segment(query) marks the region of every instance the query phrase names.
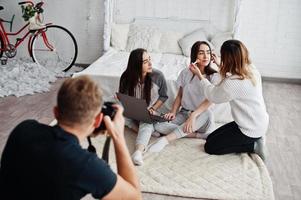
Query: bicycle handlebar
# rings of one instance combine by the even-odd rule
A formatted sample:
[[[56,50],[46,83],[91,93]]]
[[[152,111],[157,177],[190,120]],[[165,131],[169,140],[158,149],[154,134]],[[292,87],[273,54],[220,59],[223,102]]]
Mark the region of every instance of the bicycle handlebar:
[[[29,4],[33,7],[37,9],[36,10],[39,12],[37,13],[42,13],[43,11],[42,7],[44,3],[43,1],[39,2],[34,5],[35,4],[31,1],[23,1],[25,2],[20,2],[17,4],[21,5],[25,4]]]
[[[27,4],[31,4],[33,7],[34,5],[35,4],[31,1],[26,1],[22,2],[17,3],[20,5]],[[36,8],[41,8],[43,6],[44,2],[42,1],[38,3],[35,5]]]
[[[20,5],[27,4],[32,4],[30,5],[34,6],[34,3],[30,1],[26,1],[22,2],[17,3]]]

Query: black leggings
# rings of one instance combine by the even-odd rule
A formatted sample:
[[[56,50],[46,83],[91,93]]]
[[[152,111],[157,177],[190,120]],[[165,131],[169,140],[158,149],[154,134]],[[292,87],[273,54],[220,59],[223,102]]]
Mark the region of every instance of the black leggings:
[[[208,154],[223,155],[221,154],[235,153],[250,152],[250,153],[254,152],[254,142],[260,138],[252,138],[247,136],[242,133],[237,124],[233,121],[220,127],[213,132],[207,137],[205,145],[205,150]]]

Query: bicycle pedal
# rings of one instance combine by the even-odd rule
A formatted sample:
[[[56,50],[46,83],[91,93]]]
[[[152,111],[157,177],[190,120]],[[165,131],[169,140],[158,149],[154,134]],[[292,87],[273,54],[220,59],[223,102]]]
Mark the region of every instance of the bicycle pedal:
[[[7,63],[8,58],[5,56],[4,56],[0,57],[1,66],[2,65],[6,65]]]
[[[7,63],[7,59],[5,60],[1,60],[1,65],[6,65]]]

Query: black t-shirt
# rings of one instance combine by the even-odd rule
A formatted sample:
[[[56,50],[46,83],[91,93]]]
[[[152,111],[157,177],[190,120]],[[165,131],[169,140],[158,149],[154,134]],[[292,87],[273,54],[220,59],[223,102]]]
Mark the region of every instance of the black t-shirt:
[[[33,200],[37,199],[66,200],[78,200],[87,194],[91,194],[95,198],[101,198],[110,192],[116,184],[117,176],[104,161],[81,147],[77,138],[72,134],[66,132],[58,126],[53,127],[41,124],[33,120],[26,120],[17,126],[10,135],[2,155],[0,173],[0,199],[29,199]]]

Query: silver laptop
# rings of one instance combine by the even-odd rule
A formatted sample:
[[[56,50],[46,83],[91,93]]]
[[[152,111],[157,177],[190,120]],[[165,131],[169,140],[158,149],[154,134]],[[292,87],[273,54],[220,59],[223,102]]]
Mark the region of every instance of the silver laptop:
[[[161,122],[168,121],[162,116],[165,114],[161,113],[151,115],[147,109],[148,107],[145,99],[138,99],[134,97],[130,96],[120,93],[116,93],[117,96],[124,108],[124,116],[128,118],[147,123]]]

